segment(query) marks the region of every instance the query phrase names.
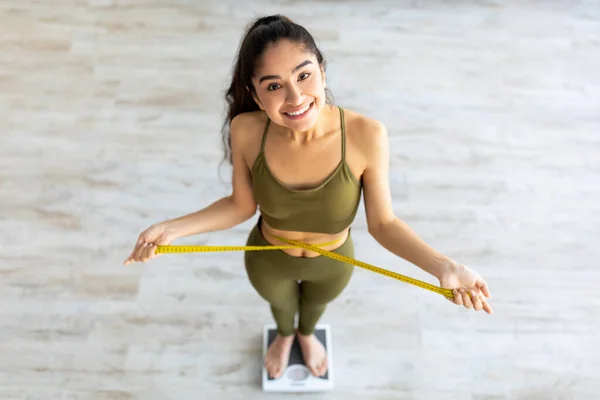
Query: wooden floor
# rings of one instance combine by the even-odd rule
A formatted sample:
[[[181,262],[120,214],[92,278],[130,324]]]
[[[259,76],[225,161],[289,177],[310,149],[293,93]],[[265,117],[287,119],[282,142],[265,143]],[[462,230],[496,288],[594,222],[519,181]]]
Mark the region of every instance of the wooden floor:
[[[283,12],[313,31],[328,60],[328,83],[338,104],[381,120],[389,129],[392,158],[391,177],[395,212],[433,246],[481,273],[491,286],[494,316],[454,306],[438,295],[358,268],[347,290],[328,309],[321,322],[332,325],[336,386],[333,393],[299,396],[314,399],[555,400],[600,398],[600,249],[600,4],[596,1],[565,2],[439,1],[272,1],[4,0],[0,1],[0,395],[0,399],[83,400],[290,399],[298,396],[262,393],[260,385],[262,328],[272,322],[268,307],[249,285],[240,253],[168,255],[144,265],[122,266],[139,232],[152,223],[194,211],[228,193],[229,169],[219,166],[221,154],[219,129],[224,110],[223,92],[244,26],[257,15]],[[362,207],[353,229],[358,259],[437,284],[422,271],[384,250],[368,235]],[[176,243],[242,244],[256,219],[230,230],[197,236]]]

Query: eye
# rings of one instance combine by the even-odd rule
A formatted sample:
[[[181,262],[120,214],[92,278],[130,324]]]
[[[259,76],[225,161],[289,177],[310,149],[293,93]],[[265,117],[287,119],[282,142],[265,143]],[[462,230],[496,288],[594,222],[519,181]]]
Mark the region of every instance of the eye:
[[[310,75],[310,73],[302,73],[301,75],[300,73],[299,80],[303,80],[308,79],[308,78]]]
[[[267,86],[267,90],[269,91],[273,91],[279,88],[279,85],[277,84],[271,84]]]

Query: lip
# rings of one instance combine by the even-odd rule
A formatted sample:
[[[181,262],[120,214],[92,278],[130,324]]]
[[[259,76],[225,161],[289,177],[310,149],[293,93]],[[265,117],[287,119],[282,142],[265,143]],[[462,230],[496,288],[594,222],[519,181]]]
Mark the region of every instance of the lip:
[[[305,105],[296,108],[292,110],[288,110],[282,113],[289,119],[296,120],[304,118],[312,109],[314,105],[314,101],[310,103],[309,102],[309,106],[307,110],[302,114],[294,116],[287,114],[289,112],[296,112],[302,109],[307,106]]]

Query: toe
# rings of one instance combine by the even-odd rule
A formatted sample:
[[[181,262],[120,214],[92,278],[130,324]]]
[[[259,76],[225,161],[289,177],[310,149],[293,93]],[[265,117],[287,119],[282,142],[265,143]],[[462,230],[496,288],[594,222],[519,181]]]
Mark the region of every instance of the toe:
[[[327,370],[326,365],[325,363],[321,363],[320,367],[319,368],[319,376],[323,376],[325,374],[326,370]]]
[[[269,377],[273,378],[275,373],[275,369],[274,369],[272,364],[269,362],[270,363],[266,363],[265,367],[269,376]]]

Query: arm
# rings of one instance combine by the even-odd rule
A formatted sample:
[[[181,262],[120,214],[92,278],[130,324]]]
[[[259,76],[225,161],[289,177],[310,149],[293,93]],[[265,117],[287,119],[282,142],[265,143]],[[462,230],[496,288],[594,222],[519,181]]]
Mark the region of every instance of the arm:
[[[363,174],[364,190],[364,201],[369,232],[376,241],[389,251],[421,268],[439,279],[443,274],[453,267],[455,263],[449,258],[438,252],[426,243],[404,222],[395,215],[392,208],[392,202],[389,184],[389,152],[387,131],[381,123],[376,122],[369,132],[370,138],[363,148],[365,149],[366,168]]]
[[[366,167],[363,173],[364,195],[364,201],[369,232],[378,243],[394,254],[410,262],[436,277],[439,281],[441,287],[453,289],[454,298],[449,300],[456,304],[492,313],[492,309],[487,303],[485,298],[491,297],[486,283],[476,272],[440,253],[426,243],[404,222],[394,215],[391,194],[388,181],[389,177],[389,148],[386,128],[381,124],[377,122],[366,129],[365,142],[361,147],[365,152]]]
[[[240,117],[235,117],[231,124],[231,141],[233,170],[232,179],[232,194],[222,198],[203,209],[187,215],[160,223],[170,241],[183,237],[201,233],[227,229],[237,225],[249,219],[256,213],[257,205],[252,193],[251,174],[247,163],[244,158],[243,150],[247,145],[248,135],[245,128],[246,123],[240,123]]]
[[[200,233],[226,229],[232,227],[245,221],[256,213],[257,206],[252,193],[250,170],[244,157],[243,150],[252,136],[248,135],[245,123],[240,123],[240,118],[236,117],[231,124],[232,160],[233,167],[232,194],[217,201],[202,210],[180,217],[153,225],[140,234],[132,252],[123,264],[127,265],[138,261],[145,262],[160,255],[155,253],[158,245],[168,245],[175,239]]]

